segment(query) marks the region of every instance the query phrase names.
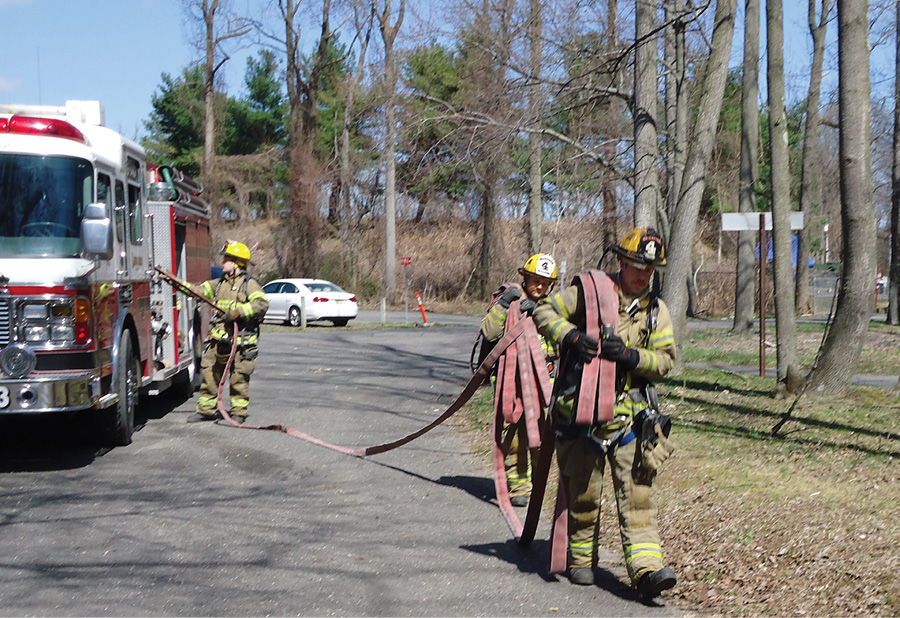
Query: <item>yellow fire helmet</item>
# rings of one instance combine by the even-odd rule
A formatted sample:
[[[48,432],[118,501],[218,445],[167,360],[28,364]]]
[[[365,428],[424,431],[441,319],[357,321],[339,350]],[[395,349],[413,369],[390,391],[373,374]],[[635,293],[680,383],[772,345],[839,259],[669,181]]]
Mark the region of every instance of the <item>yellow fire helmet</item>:
[[[230,239],[223,247],[219,254],[234,258],[237,263],[244,264],[248,263],[250,260],[250,252],[248,247],[244,244]]]
[[[536,275],[550,280],[554,282],[557,280],[557,266],[555,260],[550,254],[539,253],[533,255],[528,259],[523,267],[519,268],[518,272],[523,276],[527,274]]]
[[[665,246],[659,234],[653,228],[645,227],[640,227],[631,230],[624,236],[618,245],[614,245],[611,249],[614,253],[638,266],[652,265],[659,269],[666,267]]]

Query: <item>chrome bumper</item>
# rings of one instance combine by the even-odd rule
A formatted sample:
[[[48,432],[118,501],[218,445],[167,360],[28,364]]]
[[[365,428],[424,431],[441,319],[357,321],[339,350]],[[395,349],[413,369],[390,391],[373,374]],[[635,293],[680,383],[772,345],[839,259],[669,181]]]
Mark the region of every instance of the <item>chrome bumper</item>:
[[[0,378],[0,415],[14,413],[30,413],[73,411],[95,407],[99,401],[100,385],[99,375],[95,373],[79,373],[50,377],[43,377],[35,379],[16,379]]]

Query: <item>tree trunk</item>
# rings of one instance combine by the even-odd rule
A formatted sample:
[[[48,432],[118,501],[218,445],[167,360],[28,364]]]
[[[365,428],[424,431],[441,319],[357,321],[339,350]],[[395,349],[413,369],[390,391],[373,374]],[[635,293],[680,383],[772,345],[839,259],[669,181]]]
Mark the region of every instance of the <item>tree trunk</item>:
[[[605,235],[612,237],[612,243],[605,239],[604,248],[610,245],[616,241],[615,223],[617,211],[616,186],[616,176],[609,166],[603,166],[600,171],[602,186],[602,211],[605,221],[612,222],[604,226]],[[618,49],[618,23],[617,0],[607,0],[608,13],[607,36],[607,48],[611,54]],[[612,139],[600,147],[605,161],[613,161],[616,156],[616,144]],[[609,119],[615,117],[617,111],[611,97],[604,103],[604,108]],[[621,80],[621,72],[617,69],[611,78],[612,85],[617,86]]]
[[[797,371],[796,328],[792,258],[792,233],[790,227],[791,200],[790,195],[790,168],[788,148],[788,133],[785,103],[782,0],[768,0],[766,4],[767,58],[767,78],[769,113],[770,153],[774,270],[774,291],[776,319],[777,365],[778,381],[794,384]],[[767,255],[767,247],[760,247],[761,256]],[[786,379],[791,374],[791,381]]]
[[[666,29],[665,40],[665,52],[667,69],[665,83],[667,140],[666,138],[667,154],[666,159],[667,167],[666,216],[658,218],[658,228],[667,239],[670,230],[669,219],[676,210],[678,197],[681,191],[684,170],[686,146],[687,102],[684,86],[685,80],[685,23],[681,16],[684,10],[683,0],[665,0],[666,20],[676,20]]]
[[[900,324],[900,26],[895,31],[895,77],[894,100],[893,153],[892,178],[891,233],[891,252],[889,272],[889,302],[887,320],[889,324]],[[896,6],[896,23],[900,25],[900,1]]]
[[[718,0],[716,8],[713,36],[702,89],[704,94],[700,102],[687,160],[683,186],[673,218],[669,243],[668,266],[663,288],[663,298],[669,307],[675,327],[677,358],[676,372],[683,367],[682,338],[686,324],[687,290],[686,282],[690,275],[691,257],[697,220],[723,99],[734,28],[736,0]]]
[[[405,8],[405,0],[400,0],[396,22],[391,26],[391,0],[384,0],[384,9],[378,15],[384,48],[385,84],[387,91],[385,106],[385,142],[384,155],[385,177],[385,297],[391,299],[396,291],[396,184],[395,180],[396,168],[396,129],[395,116],[396,64],[393,46],[403,20]]]
[[[759,61],[759,32],[760,0],[745,0],[744,46],[742,84],[741,141],[739,209],[741,213],[756,213],[756,197],[758,177],[759,114],[758,103]],[[746,332],[753,328],[755,309],[756,277],[756,261],[754,248],[758,234],[751,231],[738,232],[737,271],[736,275],[734,332]]]
[[[489,162],[483,176],[483,182],[480,193],[480,212],[482,223],[482,234],[479,281],[479,296],[484,297],[490,294],[492,252],[491,247],[493,241],[495,220],[494,186],[496,173],[493,168],[493,164]]]
[[[542,240],[542,231],[541,226],[543,218],[542,189],[543,185],[541,136],[536,132],[530,132],[529,137],[529,202],[526,220],[526,230],[530,254],[541,252]],[[540,122],[543,100],[540,85],[542,61],[542,7],[541,0],[531,0],[531,12],[529,24],[529,31],[531,58],[531,68],[529,102],[531,123],[536,127]]]
[[[306,67],[309,77],[304,80],[304,66],[300,46],[299,27],[295,22],[301,6],[294,0],[277,0],[285,26],[286,79],[289,108],[289,125],[288,134],[289,168],[288,173],[290,218],[286,227],[286,265],[289,270],[310,277],[317,277],[319,269],[319,242],[321,222],[317,206],[318,171],[315,159],[314,148],[317,133],[318,91],[322,73],[328,62],[328,41],[333,36],[329,24],[330,0],[325,0],[322,5],[320,38],[310,67]]]
[[[344,112],[341,139],[341,165],[340,170],[342,191],[341,196],[341,232],[344,267],[349,268],[352,285],[357,286],[359,277],[357,243],[353,242],[355,236],[356,220],[353,214],[351,195],[350,133],[354,118],[354,108],[356,92],[363,75],[368,45],[371,33],[373,13],[366,10],[362,1],[356,0],[353,5],[356,28],[360,41],[355,72],[348,80],[344,104]],[[367,13],[369,17],[362,19],[359,13]]]
[[[635,67],[633,112],[635,171],[634,190],[635,194],[634,225],[655,227],[659,202],[658,158],[657,132],[658,78],[657,37],[655,31],[657,24],[656,0],[636,0],[635,11]]]
[[[849,387],[858,362],[873,307],[873,282],[876,270],[875,250],[876,228],[872,191],[870,141],[870,81],[867,0],[838,0],[839,123],[840,189],[842,208],[842,274],[834,322],[826,338],[818,367],[811,377],[811,388],[817,395],[832,396],[844,393]]]
[[[798,232],[797,268],[796,283],[796,309],[801,314],[811,314],[811,303],[808,262],[810,253],[809,232],[813,210],[821,205],[821,185],[819,181],[818,140],[819,109],[826,30],[832,0],[822,0],[822,11],[817,25],[816,18],[816,0],[809,0],[808,19],[809,30],[813,40],[813,55],[806,109],[802,157],[800,209],[804,216],[804,228]]]

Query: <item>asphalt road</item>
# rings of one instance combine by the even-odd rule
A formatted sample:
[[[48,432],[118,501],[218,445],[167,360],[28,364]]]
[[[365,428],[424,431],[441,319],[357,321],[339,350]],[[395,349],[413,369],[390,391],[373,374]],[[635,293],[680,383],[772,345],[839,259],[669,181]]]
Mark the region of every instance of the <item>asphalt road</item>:
[[[543,521],[529,550],[517,547],[494,503],[489,463],[483,455],[473,455],[458,428],[445,424],[402,448],[365,459],[352,458],[280,433],[184,422],[196,403],[152,398],[139,409],[143,424],[132,445],[103,452],[84,445],[77,422],[24,423],[1,418],[0,500],[0,615],[65,616],[403,616],[536,616],[540,615],[667,616],[675,613],[670,607],[642,605],[619,579],[624,570],[616,539],[608,539],[602,565],[608,570],[600,586],[578,587],[546,573],[548,519]],[[301,333],[263,333],[257,371],[252,381],[251,423],[289,425],[326,441],[347,446],[369,446],[404,436],[429,422],[455,398],[469,378],[467,361],[477,318],[463,326],[362,330],[316,327]]]

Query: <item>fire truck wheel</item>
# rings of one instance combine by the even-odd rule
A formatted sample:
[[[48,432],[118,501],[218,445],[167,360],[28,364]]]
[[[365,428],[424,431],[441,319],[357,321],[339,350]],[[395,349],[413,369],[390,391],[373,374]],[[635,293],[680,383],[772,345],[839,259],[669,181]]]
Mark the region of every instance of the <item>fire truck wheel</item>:
[[[115,386],[119,394],[119,399],[118,403],[100,412],[100,437],[105,446],[124,446],[131,443],[134,430],[134,418],[138,395],[139,373],[138,363],[133,351],[130,336],[124,332],[120,344],[118,358],[117,377]]]

